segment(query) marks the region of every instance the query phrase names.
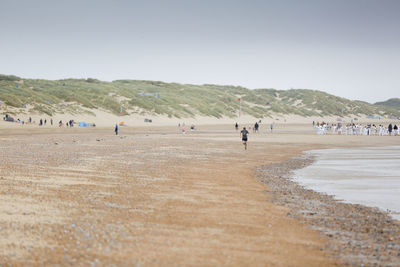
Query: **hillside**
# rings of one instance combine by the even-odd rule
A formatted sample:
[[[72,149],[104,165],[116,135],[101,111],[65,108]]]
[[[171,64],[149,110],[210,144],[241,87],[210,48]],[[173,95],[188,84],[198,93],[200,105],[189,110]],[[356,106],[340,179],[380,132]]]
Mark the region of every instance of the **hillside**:
[[[398,109],[400,109],[400,98],[392,98],[385,101],[381,102],[376,102],[375,105],[379,105],[384,106],[394,107]]]
[[[361,116],[370,114],[400,116],[400,110],[399,106],[381,105],[375,105],[360,101],[353,101],[319,91],[303,89],[282,90],[268,89],[259,89],[251,90],[243,87],[214,85],[210,84],[198,85],[171,83],[156,81],[128,80],[118,80],[111,82],[105,82],[90,78],[86,79],[67,79],[54,81],[37,79],[25,79],[14,76],[0,75],[0,99],[2,103],[2,109],[11,113],[43,113],[49,115],[67,113],[77,114],[82,113],[91,114],[94,109],[102,110],[116,115],[147,114],[161,114],[176,118],[200,116],[209,116],[219,118],[237,116],[240,103],[237,98],[241,98],[242,113],[259,118],[271,117],[275,114],[297,114],[305,117],[314,116],[336,116],[357,115]]]

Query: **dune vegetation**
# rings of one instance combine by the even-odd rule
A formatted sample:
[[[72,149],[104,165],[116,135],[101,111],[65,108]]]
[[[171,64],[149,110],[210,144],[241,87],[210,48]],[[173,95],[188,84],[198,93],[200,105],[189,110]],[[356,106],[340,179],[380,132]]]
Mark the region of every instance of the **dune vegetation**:
[[[387,106],[394,107],[398,109],[400,109],[400,98],[392,98],[385,101],[381,102],[376,102],[375,105]]]
[[[400,116],[400,107],[382,104],[372,104],[361,101],[354,101],[339,97],[320,91],[304,89],[281,90],[269,89],[257,89],[251,90],[240,86],[218,85],[209,84],[199,85],[172,83],[157,81],[131,80],[117,80],[110,82],[101,81],[92,78],[84,79],[66,79],[58,80],[26,79],[10,75],[0,75],[0,97],[3,111],[10,107],[11,113],[16,112],[26,113],[33,112],[51,115],[58,113],[91,113],[91,110],[99,109],[110,113],[122,115],[141,114],[157,114],[180,118],[181,117],[207,116],[219,118],[237,116],[240,104],[243,113],[259,118],[271,117],[275,114],[295,114],[306,117],[313,116],[379,115]]]

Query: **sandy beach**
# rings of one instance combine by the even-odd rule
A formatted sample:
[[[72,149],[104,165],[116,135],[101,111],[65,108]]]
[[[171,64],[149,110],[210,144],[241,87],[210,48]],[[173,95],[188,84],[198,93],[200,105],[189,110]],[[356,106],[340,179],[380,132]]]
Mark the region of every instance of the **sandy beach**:
[[[183,135],[177,126],[120,127],[120,133],[117,137],[111,128],[7,127],[3,125],[0,130],[1,159],[0,164],[0,232],[2,236],[0,243],[0,263],[18,266],[60,265],[125,266],[264,266],[269,265],[292,266],[329,266],[366,263],[388,264],[399,263],[397,255],[387,255],[381,248],[375,251],[376,257],[353,257],[350,252],[358,245],[350,243],[346,246],[334,246],[327,230],[293,212],[293,204],[286,203],[276,184],[268,183],[266,178],[273,168],[311,149],[400,145],[400,137],[388,136],[317,136],[310,125],[298,124],[277,125],[272,135],[263,124],[259,134],[250,133],[248,150],[244,151],[238,134],[231,125],[198,126],[196,131]],[[372,232],[380,239],[387,238],[386,227],[376,223],[376,229],[369,229],[364,236],[367,240]],[[300,163],[286,164],[281,174],[273,176],[278,184],[293,169],[304,166]],[[397,235],[400,225],[391,219],[388,226]],[[347,204],[339,210],[353,209],[354,205]],[[395,236],[391,242],[398,246],[399,237]],[[386,220],[385,215],[377,212],[377,216]],[[346,228],[336,232],[353,231]],[[346,217],[344,211],[337,216]],[[297,197],[303,196],[304,192],[300,192]]]

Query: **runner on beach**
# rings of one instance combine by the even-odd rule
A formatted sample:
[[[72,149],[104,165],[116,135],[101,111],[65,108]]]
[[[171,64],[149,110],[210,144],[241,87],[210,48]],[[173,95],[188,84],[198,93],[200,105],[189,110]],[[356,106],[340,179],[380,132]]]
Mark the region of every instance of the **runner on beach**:
[[[246,151],[247,149],[247,145],[248,137],[247,137],[249,133],[246,129],[246,127],[243,127],[243,129],[240,133],[240,135],[242,139],[243,144],[245,148]]]

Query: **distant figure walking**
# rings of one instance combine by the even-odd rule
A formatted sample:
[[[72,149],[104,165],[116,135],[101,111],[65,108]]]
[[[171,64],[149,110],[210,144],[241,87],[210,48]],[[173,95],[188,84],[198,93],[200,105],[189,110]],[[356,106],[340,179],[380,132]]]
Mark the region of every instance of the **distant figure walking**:
[[[236,132],[237,131],[238,131],[239,126],[237,122],[235,125]]]
[[[247,146],[248,136],[249,132],[246,129],[246,127],[243,127],[243,129],[240,134],[240,135],[242,139],[243,144],[245,148],[245,150],[247,150]]]
[[[273,123],[271,123],[270,128],[271,134],[273,130]]]
[[[118,135],[118,124],[115,125],[115,130],[114,130],[116,135]]]
[[[256,122],[254,126],[254,132],[257,133],[259,128],[259,124]]]

